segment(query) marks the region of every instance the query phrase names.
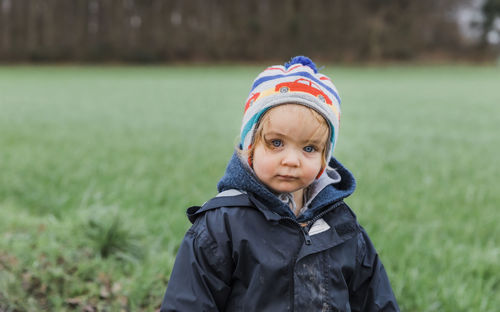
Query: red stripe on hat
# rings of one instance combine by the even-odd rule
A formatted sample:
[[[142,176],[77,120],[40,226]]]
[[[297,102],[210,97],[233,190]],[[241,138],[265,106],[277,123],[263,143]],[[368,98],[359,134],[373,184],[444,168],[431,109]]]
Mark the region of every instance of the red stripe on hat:
[[[265,70],[279,70],[283,72],[284,74],[285,72],[285,70],[281,69],[283,68],[275,67],[269,67]]]
[[[265,70],[279,70],[283,72],[284,73],[285,73],[300,67],[304,65],[300,64],[297,64],[297,65],[291,67],[286,70],[282,69],[284,68],[276,67],[269,67]]]
[[[302,64],[298,64],[289,68],[288,69],[287,71],[290,71],[299,67],[304,66]]]

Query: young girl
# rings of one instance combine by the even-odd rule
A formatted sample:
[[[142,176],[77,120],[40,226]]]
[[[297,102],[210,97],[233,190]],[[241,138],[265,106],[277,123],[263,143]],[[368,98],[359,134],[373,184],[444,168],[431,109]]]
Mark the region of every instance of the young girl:
[[[370,240],[353,213],[343,200],[355,190],[355,179],[332,155],[338,134],[340,114],[340,99],[335,87],[329,78],[319,73],[311,60],[303,56],[294,58],[284,66],[270,66],[256,78],[246,103],[241,132],[241,142],[229,163],[225,174],[218,184],[219,194],[201,207],[190,207],[187,212],[189,220],[193,223],[181,244],[160,311],[399,311],[385,270]]]

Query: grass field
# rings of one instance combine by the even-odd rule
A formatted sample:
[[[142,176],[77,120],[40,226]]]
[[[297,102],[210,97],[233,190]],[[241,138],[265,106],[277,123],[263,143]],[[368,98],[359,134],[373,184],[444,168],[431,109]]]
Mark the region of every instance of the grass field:
[[[243,103],[253,79],[263,67],[0,67],[0,311],[140,311],[153,311],[159,307],[180,241],[189,225],[184,213],[190,205],[201,204],[216,193],[215,186],[231,155],[242,117]],[[403,311],[497,311],[500,304],[500,212],[500,165],[500,68],[467,66],[360,68],[327,66],[324,71],[332,77],[343,98],[343,112],[336,156],[357,177],[357,191],[347,201],[371,236],[383,260]]]

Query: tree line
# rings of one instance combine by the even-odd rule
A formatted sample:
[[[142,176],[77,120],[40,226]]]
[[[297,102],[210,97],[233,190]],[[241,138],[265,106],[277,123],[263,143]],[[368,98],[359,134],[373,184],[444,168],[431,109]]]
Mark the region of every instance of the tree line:
[[[212,61],[223,60],[256,60],[278,59],[295,54],[304,54],[333,61],[409,60],[436,55],[460,57],[474,48],[464,42],[452,12],[471,0],[361,0],[357,1],[337,0],[83,0],[0,0],[0,61],[115,61],[160,62],[200,60]]]

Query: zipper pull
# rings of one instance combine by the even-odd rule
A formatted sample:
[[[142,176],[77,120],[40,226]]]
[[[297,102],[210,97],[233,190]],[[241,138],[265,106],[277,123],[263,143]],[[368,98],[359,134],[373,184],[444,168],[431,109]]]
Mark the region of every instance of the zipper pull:
[[[306,246],[307,245],[311,245],[312,243],[311,239],[306,228],[302,227],[301,229],[304,236]]]

